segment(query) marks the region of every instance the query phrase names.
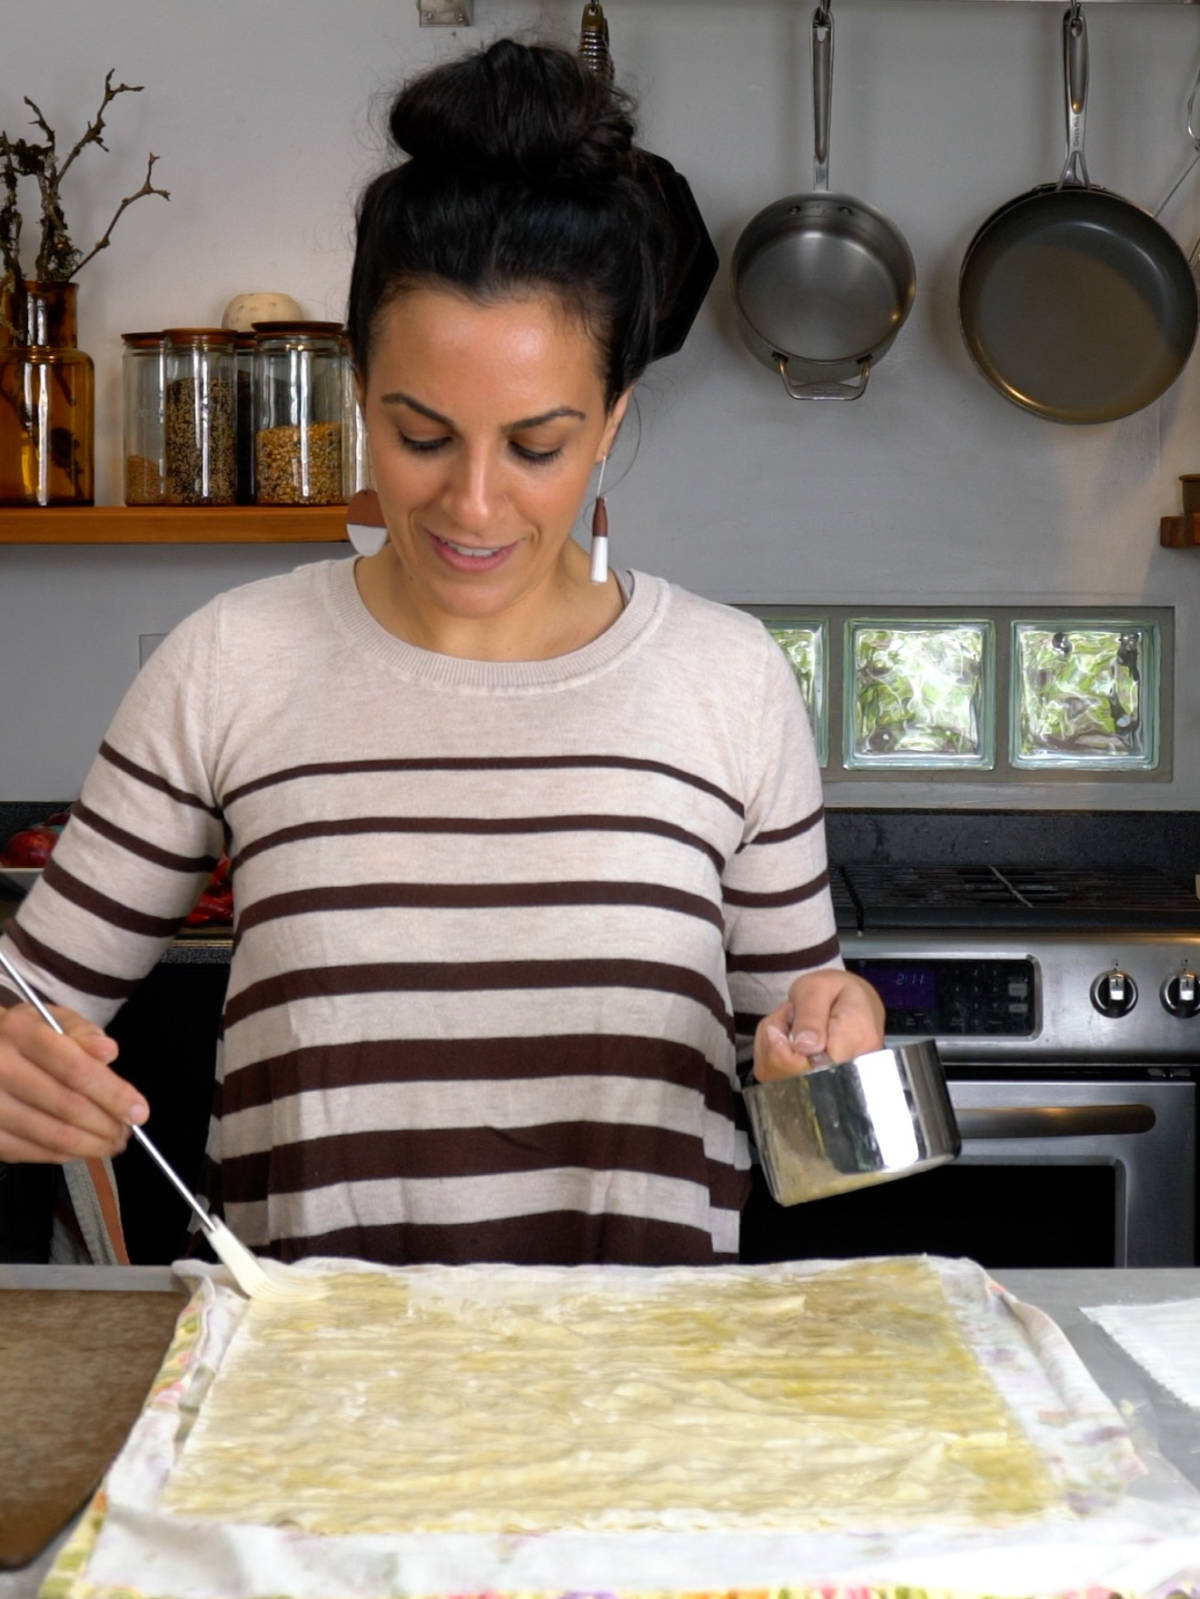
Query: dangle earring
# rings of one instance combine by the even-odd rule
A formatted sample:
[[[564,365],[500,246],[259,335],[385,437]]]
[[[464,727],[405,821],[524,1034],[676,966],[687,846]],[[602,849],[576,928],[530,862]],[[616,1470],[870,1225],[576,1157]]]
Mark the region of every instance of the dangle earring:
[[[608,524],[606,504],[601,492],[608,456],[601,458],[592,522],[590,578],[593,583],[605,583],[608,576]]]
[[[377,493],[370,489],[357,491],[352,497],[347,507],[347,532],[350,543],[359,555],[370,556],[377,554],[387,542],[387,529]]]

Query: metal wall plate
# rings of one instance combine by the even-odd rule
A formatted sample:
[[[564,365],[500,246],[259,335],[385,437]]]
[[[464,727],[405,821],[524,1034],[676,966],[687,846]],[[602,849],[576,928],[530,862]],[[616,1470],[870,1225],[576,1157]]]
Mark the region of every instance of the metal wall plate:
[[[419,23],[421,27],[436,26],[465,27],[474,26],[474,0],[418,0]]]

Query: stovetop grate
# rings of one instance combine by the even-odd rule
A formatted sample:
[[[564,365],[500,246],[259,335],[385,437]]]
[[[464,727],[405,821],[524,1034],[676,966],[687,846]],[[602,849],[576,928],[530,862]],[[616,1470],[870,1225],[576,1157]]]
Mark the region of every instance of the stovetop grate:
[[[831,872],[838,925],[870,932],[883,928],[998,927],[1055,928],[1110,926],[1143,929],[1200,928],[1200,900],[1192,889],[1149,867],[932,866],[850,863]]]

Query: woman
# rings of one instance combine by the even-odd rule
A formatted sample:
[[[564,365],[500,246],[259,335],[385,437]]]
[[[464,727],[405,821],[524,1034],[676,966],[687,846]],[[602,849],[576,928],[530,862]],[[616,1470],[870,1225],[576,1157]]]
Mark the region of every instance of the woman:
[[[396,101],[391,132],[409,159],[373,182],[361,204],[348,318],[384,529],[376,554],[315,564],[217,596],[160,645],[123,702],[48,869],[9,929],[9,952],[62,1011],[65,1040],[17,1003],[0,1020],[0,1160],[63,1160],[92,1254],[107,1252],[92,1177],[149,1109],[112,1068],[116,1047],[100,1029],[161,954],[223,847],[232,855],[238,915],[211,1145],[210,1196],[246,1243],[288,1259],[315,1252],[391,1260],[697,1263],[735,1259],[750,1158],[739,1103],[739,1062],[765,1079],[801,1070],[819,1048],[844,1057],[879,1044],[883,1009],[870,987],[841,970],[827,885],[818,776],[805,712],[784,656],[756,621],[640,573],[595,571],[570,534],[652,352],[664,242],[631,153],[632,126],[624,99],[564,52],[503,42],[418,79]]]

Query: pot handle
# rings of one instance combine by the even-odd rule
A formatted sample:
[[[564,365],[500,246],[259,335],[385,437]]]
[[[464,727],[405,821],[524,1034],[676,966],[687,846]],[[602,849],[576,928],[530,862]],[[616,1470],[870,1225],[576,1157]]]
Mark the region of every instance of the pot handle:
[[[825,194],[829,188],[829,142],[831,119],[831,98],[834,37],[832,13],[829,0],[819,0],[812,21],[811,47],[814,120],[814,190]]]
[[[1063,61],[1067,141],[1067,157],[1057,186],[1089,186],[1084,150],[1088,72],[1088,52],[1086,23],[1079,0],[1074,1],[1063,14]]]
[[[792,399],[839,400],[853,401],[859,399],[866,390],[871,368],[871,357],[864,358],[860,366],[860,375],[858,383],[818,383],[797,381],[789,375],[787,358],[779,354],[776,358],[776,365],[787,393]]]
[[[1151,214],[1156,220],[1200,160],[1200,134],[1195,125],[1197,106],[1197,98],[1200,93],[1200,72],[1198,72],[1186,101],[1186,125],[1193,152],[1182,169],[1178,172],[1164,196]]]

